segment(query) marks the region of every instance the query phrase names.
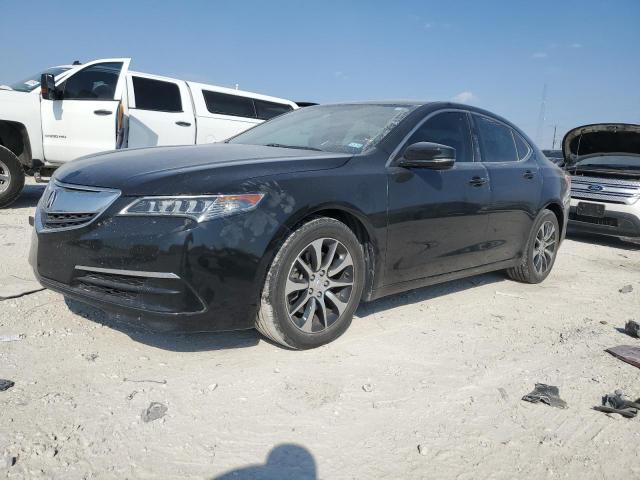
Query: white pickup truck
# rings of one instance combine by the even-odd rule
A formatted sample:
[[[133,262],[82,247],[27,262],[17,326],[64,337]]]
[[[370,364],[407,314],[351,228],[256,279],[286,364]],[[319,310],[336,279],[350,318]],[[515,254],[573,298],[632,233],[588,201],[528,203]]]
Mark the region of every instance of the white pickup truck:
[[[123,148],[211,143],[224,140],[270,118],[299,107],[292,101],[238,90],[129,71],[130,58],[111,58],[51,68],[11,85],[0,87],[0,208],[9,205],[17,198],[24,185],[25,175],[33,175],[37,180],[49,176],[61,164],[89,154]]]

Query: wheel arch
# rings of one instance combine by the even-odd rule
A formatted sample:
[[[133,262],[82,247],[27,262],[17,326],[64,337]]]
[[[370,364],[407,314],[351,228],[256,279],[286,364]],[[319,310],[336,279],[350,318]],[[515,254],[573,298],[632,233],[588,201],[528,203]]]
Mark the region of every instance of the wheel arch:
[[[564,233],[564,225],[565,215],[564,210],[560,202],[552,201],[546,204],[542,209],[547,209],[553,212],[558,220],[558,224],[560,229],[560,238],[563,238]]]
[[[303,224],[314,218],[323,217],[332,218],[345,224],[354,234],[363,247],[366,268],[365,275],[365,283],[363,291],[363,297],[366,301],[371,297],[381,258],[373,226],[364,214],[351,206],[342,204],[324,204],[312,208],[308,208],[297,212],[288,219],[272,240],[268,250],[271,252],[268,264],[270,265],[281,244],[285,241],[289,234]]]
[[[23,123],[4,120],[0,120],[0,144],[8,149],[16,155],[22,165],[28,168],[32,166],[32,156],[31,145],[27,129]]]

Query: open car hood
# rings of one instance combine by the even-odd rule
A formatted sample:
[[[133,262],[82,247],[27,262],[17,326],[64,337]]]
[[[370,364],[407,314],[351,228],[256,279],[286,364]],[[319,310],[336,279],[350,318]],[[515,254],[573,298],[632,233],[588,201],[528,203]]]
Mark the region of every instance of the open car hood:
[[[582,157],[595,154],[634,154],[640,156],[640,125],[617,123],[604,123],[581,126],[569,131],[564,137],[562,144],[563,154],[567,165],[575,164]]]

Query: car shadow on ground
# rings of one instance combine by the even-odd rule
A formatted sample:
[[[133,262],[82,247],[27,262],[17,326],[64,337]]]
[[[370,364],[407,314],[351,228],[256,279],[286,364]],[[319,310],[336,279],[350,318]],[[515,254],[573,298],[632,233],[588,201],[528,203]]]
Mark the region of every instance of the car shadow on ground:
[[[270,452],[264,464],[254,464],[238,468],[212,478],[212,480],[229,480],[233,479],[238,480],[253,479],[258,480],[313,480],[317,479],[317,472],[316,463],[312,454],[305,448],[299,445],[293,444],[283,444],[275,446]]]
[[[569,229],[567,232],[567,238],[571,240],[577,241],[594,245],[600,245],[623,250],[630,251],[640,251],[640,243],[634,243],[628,241],[622,240],[617,237],[574,232]],[[640,242],[640,238],[637,240]]]
[[[355,314],[360,318],[364,318],[396,307],[428,301],[440,297],[464,291],[470,289],[485,285],[502,282],[507,280],[506,274],[500,272],[493,272],[484,274],[447,282],[381,298],[373,301],[361,304]]]
[[[192,352],[244,348],[257,345],[261,340],[280,348],[286,348],[260,336],[256,330],[247,330],[223,332],[190,332],[186,333],[176,332],[158,331],[147,328],[135,318],[106,312],[89,304],[65,297],[65,303],[71,312],[91,321],[124,333],[133,340],[153,347],[176,352]],[[505,275],[499,272],[494,272],[422,288],[382,298],[371,302],[361,303],[356,312],[356,317],[363,318],[400,306],[422,302],[480,286],[506,281]]]
[[[11,204],[9,208],[28,208],[36,206],[46,187],[46,184],[26,184],[24,188],[15,202]]]
[[[64,298],[66,305],[73,313],[93,322],[101,324],[125,334],[135,341],[151,346],[165,350],[177,352],[194,352],[243,348],[257,345],[260,339],[256,330],[248,330],[225,332],[207,332],[197,333],[191,332],[187,333],[155,331],[144,327],[135,318],[112,314],[101,310],[91,305],[68,298]]]

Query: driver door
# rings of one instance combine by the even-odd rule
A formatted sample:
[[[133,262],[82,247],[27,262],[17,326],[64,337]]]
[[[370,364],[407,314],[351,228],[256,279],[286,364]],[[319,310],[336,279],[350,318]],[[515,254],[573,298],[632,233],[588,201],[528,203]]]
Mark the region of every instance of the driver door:
[[[47,161],[55,163],[63,163],[85,155],[116,149],[118,107],[122,99],[130,59],[126,58],[98,60],[85,64],[77,71],[56,85],[59,98],[55,100],[41,99],[41,110],[44,156]]]

